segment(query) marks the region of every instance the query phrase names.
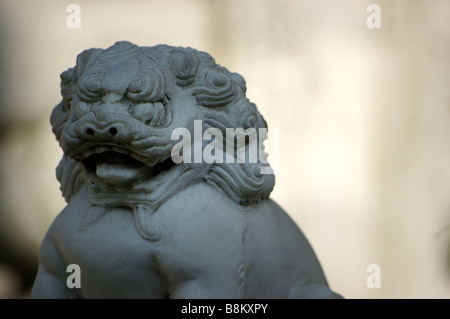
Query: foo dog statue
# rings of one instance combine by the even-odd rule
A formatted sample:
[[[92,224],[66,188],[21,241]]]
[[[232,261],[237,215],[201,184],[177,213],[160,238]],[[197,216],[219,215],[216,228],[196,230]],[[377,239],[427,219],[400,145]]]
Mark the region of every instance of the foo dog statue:
[[[223,161],[220,152],[229,140],[228,128],[254,129],[260,147],[266,124],[254,105],[245,97],[246,86],[243,77],[218,65],[209,54],[192,49],[167,46],[140,47],[128,42],[118,42],[108,49],[89,49],[78,55],[76,65],[61,74],[61,92],[63,99],[54,109],[51,116],[52,129],[65,154],[57,168],[57,176],[67,205],[55,219],[44,239],[40,251],[40,266],[32,291],[32,298],[339,298],[329,288],[318,260],[304,235],[283,210],[268,197],[275,183],[273,174],[263,173],[268,167],[261,147],[255,160],[230,162],[238,149],[249,150],[253,137],[248,135],[240,147],[228,148]],[[184,139],[173,132],[181,128],[193,135],[198,128],[203,132],[212,132],[213,142]],[[68,285],[69,265],[79,266],[80,281],[76,287]],[[189,161],[198,154],[205,151],[212,144],[216,147],[214,160]]]

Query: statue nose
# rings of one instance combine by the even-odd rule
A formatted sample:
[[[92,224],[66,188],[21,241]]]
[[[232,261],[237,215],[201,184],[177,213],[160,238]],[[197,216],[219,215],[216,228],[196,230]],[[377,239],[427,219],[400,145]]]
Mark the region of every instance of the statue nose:
[[[84,129],[84,132],[87,137],[94,137],[102,139],[112,138],[120,135],[125,132],[123,124],[120,123],[118,118],[124,115],[123,109],[120,105],[110,104],[105,104],[93,107],[93,111],[95,119],[95,121],[91,121],[87,123]]]
[[[97,126],[90,124],[92,125],[86,125],[85,131],[86,135],[90,136],[91,137],[96,137],[104,139],[105,138],[111,138],[117,135],[118,135],[120,127],[119,129],[118,125],[111,125],[107,127],[102,129]]]
[[[84,133],[86,137],[102,139],[112,139],[117,136],[119,136],[121,131],[123,131],[123,129],[120,124],[114,124],[104,127],[99,127],[99,126],[92,123],[86,124],[86,125],[84,129]]]
[[[124,142],[129,141],[134,138],[138,131],[135,123],[131,119],[126,106],[118,103],[112,103],[93,106],[91,111],[87,114],[79,121],[76,129],[77,133],[83,139],[94,141],[113,142]]]

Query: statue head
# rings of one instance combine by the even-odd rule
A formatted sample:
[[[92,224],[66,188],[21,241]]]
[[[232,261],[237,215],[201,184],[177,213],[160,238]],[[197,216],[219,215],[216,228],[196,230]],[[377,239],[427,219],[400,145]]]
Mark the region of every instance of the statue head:
[[[209,54],[192,49],[162,45],[151,47],[140,47],[128,42],[118,42],[106,49],[89,49],[78,55],[76,65],[61,74],[61,88],[62,100],[54,109],[51,116],[52,129],[65,154],[56,171],[66,202],[82,187],[87,187],[92,195],[90,201],[100,200],[105,193],[110,198],[116,196],[123,201],[147,201],[153,195],[159,202],[179,188],[169,186],[177,183],[184,186],[198,182],[205,182],[217,188],[234,201],[242,205],[252,204],[268,197],[274,185],[274,175],[261,173],[261,169],[265,164],[263,141],[265,137],[260,135],[261,129],[267,129],[266,123],[254,104],[247,99],[245,82],[242,76],[218,65]],[[173,136],[176,130],[182,128],[194,136],[195,123],[200,123],[202,131],[214,132],[214,145],[226,150],[227,128],[240,129],[245,132],[254,129],[241,143],[241,149],[248,150],[253,137],[257,139],[258,151],[255,161],[236,161],[190,162],[186,152],[196,148],[194,139],[183,142],[183,161],[174,161],[174,147],[180,146],[179,136]],[[200,147],[203,151],[210,141],[201,140]],[[231,157],[236,159],[236,145],[232,151]],[[230,158],[229,147],[225,157]],[[164,190],[166,195],[156,196]]]

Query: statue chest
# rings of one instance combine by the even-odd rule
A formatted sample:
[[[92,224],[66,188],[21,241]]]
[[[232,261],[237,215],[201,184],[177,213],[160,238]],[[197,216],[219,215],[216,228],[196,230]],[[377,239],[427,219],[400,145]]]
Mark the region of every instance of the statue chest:
[[[86,197],[81,196],[70,203],[57,223],[65,224],[59,232],[58,248],[65,265],[74,264],[79,265],[81,272],[81,281],[80,296],[87,298],[164,298],[169,296],[175,287],[180,287],[202,276],[210,280],[219,281],[228,288],[226,295],[235,296],[238,288],[239,270],[245,262],[243,252],[243,241],[245,219],[241,210],[224,200],[223,196],[204,184],[197,184],[175,195],[154,213],[142,204],[94,209],[90,208]]]
[[[116,208],[107,211],[95,221],[87,225],[83,225],[82,217],[73,217],[67,220],[66,231],[62,234],[62,239],[59,246],[61,254],[65,263],[78,265],[80,270],[80,283],[79,294],[85,298],[162,298],[166,294],[164,277],[157,271],[158,266],[155,253],[159,244],[145,240],[139,234],[134,224],[134,217],[128,209]]]

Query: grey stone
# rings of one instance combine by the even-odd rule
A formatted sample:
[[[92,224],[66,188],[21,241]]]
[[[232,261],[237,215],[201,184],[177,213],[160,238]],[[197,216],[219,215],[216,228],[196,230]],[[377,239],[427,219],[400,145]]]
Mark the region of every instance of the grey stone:
[[[274,186],[274,176],[270,171],[263,148],[266,123],[253,104],[245,97],[246,85],[243,77],[216,64],[211,55],[193,49],[167,46],[139,47],[128,42],[118,42],[108,49],[89,49],[78,55],[76,65],[61,74],[61,103],[56,106],[51,115],[52,129],[64,152],[56,174],[68,205],[59,213],[44,238],[40,251],[40,266],[32,291],[32,298],[340,298],[329,289],[320,265],[309,243],[295,223],[269,196]],[[244,144],[238,144],[242,135],[237,134],[237,147],[228,149],[227,128],[239,128],[250,134]],[[259,149],[253,162],[250,155],[240,164],[237,159],[239,149],[249,153],[254,140]],[[201,133],[208,129],[214,134],[215,141],[195,138],[196,123],[201,125]],[[79,265],[78,286],[71,287],[68,265]],[[190,139],[175,135],[176,128],[191,134]],[[204,153],[208,146],[216,145],[215,152]],[[214,153],[214,161],[205,161],[205,155]],[[195,157],[199,149],[202,161]]]

